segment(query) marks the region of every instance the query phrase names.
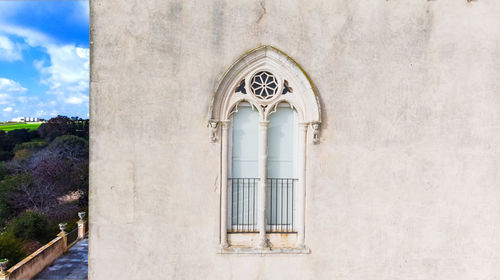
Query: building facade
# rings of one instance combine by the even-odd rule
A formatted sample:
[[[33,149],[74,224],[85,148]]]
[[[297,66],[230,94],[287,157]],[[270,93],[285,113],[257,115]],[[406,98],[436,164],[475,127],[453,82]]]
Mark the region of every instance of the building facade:
[[[90,0],[91,40],[90,117],[91,121],[89,278],[94,279],[500,279],[500,92],[498,80],[500,73],[500,3],[485,0],[385,1],[232,1]]]

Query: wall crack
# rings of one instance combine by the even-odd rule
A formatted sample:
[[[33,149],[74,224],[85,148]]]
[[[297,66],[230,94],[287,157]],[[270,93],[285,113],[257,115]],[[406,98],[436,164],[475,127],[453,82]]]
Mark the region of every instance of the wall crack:
[[[261,0],[260,2],[259,0],[260,9],[261,7],[261,12],[256,22],[257,23],[259,23],[267,12],[265,5],[266,5],[265,0]]]

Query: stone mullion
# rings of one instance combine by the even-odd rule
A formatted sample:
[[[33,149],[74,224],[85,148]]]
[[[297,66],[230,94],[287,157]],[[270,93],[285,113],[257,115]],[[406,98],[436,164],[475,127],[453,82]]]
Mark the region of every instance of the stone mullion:
[[[259,245],[260,248],[264,248],[268,247],[268,244],[266,234],[266,204],[267,166],[268,150],[267,146],[268,142],[267,140],[268,134],[269,121],[261,121],[259,127],[259,160],[258,164],[259,168],[259,198],[258,211]]]

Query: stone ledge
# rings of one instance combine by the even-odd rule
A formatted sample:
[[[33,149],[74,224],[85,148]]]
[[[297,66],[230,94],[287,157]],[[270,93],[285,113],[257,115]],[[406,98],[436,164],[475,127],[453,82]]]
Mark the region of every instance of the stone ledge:
[[[268,248],[244,247],[240,247],[232,246],[225,248],[220,248],[217,250],[217,254],[255,254],[259,255],[278,254],[310,254],[311,250],[307,247],[301,248],[287,248],[283,247],[279,248]]]

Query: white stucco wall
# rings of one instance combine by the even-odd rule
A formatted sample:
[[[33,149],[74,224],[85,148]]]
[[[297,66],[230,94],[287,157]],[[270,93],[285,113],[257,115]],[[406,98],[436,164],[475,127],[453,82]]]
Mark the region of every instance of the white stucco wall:
[[[471,279],[500,279],[500,0],[478,0],[470,3],[464,0],[281,1],[277,0],[177,1],[149,0],[91,0],[91,167],[89,275],[91,279]],[[320,95],[323,120],[320,145],[308,144],[306,243],[313,252],[308,255],[218,255],[219,197],[218,184],[220,145],[208,142],[207,116],[210,100],[217,80],[231,63],[246,51],[265,44],[279,48],[296,60],[310,76]]]

